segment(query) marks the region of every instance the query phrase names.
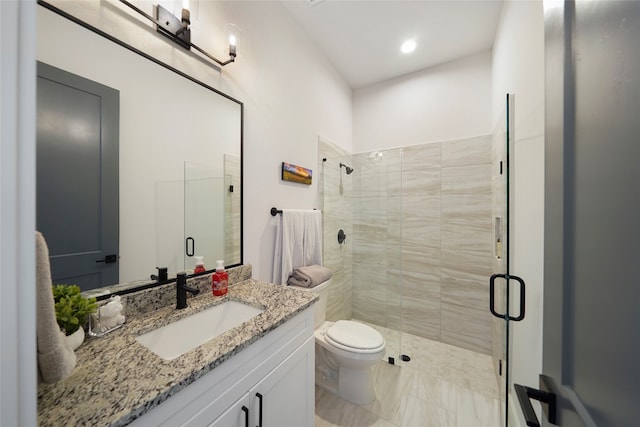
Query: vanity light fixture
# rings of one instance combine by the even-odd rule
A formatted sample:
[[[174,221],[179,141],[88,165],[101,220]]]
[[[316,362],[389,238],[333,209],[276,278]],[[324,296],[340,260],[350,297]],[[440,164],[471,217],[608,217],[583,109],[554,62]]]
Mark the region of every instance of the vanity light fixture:
[[[221,66],[234,62],[237,55],[237,49],[238,33],[233,33],[229,35],[229,59],[222,61],[216,58],[191,42],[190,17],[190,12],[187,5],[182,9],[181,18],[174,16],[170,11],[159,5],[155,7],[156,13],[156,17],[151,16],[127,0],[119,0],[124,4],[154,23],[157,27],[157,31],[171,39],[184,48],[188,50],[194,49],[207,58]]]

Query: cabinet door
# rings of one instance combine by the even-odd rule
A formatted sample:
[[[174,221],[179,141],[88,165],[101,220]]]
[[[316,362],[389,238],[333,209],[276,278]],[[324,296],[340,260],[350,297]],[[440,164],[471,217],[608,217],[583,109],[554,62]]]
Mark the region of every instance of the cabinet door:
[[[250,403],[249,394],[246,394],[237,401],[228,409],[207,427],[250,427],[250,421],[249,405]]]
[[[315,422],[314,353],[315,340],[311,336],[307,341],[272,371],[250,391],[252,426],[263,427],[312,427]]]

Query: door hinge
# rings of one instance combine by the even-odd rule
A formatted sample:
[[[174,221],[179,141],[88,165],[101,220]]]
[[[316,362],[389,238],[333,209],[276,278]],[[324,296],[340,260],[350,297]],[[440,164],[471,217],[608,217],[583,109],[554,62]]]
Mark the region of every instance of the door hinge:
[[[499,376],[502,376],[502,360],[499,360]]]

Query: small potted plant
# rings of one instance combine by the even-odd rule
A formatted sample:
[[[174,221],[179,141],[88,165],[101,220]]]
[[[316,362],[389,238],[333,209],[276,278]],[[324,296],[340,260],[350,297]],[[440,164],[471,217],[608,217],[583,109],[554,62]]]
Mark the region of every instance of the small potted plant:
[[[58,324],[61,329],[67,336],[71,346],[74,350],[82,344],[85,336],[83,327],[86,323],[90,314],[94,313],[97,309],[96,299],[83,297],[81,294],[80,288],[76,285],[59,284],[53,287],[53,292],[55,305],[56,319]]]

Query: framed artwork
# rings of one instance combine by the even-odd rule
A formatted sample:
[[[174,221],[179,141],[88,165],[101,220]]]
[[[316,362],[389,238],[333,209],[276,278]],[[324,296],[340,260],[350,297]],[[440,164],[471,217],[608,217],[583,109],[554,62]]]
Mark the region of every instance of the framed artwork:
[[[309,185],[311,185],[312,181],[312,170],[307,168],[284,162],[282,162],[282,169],[281,176],[282,180],[294,182]]]

